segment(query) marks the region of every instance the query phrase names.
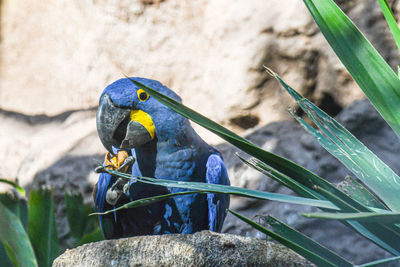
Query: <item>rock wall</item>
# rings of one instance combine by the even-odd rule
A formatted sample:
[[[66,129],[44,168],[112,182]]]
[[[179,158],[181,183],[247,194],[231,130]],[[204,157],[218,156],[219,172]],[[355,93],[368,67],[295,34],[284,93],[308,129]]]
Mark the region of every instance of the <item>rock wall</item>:
[[[71,1],[64,0],[56,1],[14,0],[1,3],[0,90],[0,109],[31,115],[43,114],[51,116],[67,111],[96,107],[100,91],[108,84],[126,74],[157,79],[174,89],[183,97],[185,103],[220,122],[238,127],[238,130],[282,119],[288,118],[286,108],[289,101],[287,96],[280,94],[275,82],[264,72],[263,65],[273,68],[298,90],[335,113],[362,95],[331,51],[301,0],[239,1],[204,0],[198,1],[181,1],[177,0],[149,1],[140,0],[100,1],[89,0]],[[343,6],[377,46],[386,58],[395,59],[394,65],[399,62],[394,44],[391,39],[376,2],[372,0],[359,0]]]

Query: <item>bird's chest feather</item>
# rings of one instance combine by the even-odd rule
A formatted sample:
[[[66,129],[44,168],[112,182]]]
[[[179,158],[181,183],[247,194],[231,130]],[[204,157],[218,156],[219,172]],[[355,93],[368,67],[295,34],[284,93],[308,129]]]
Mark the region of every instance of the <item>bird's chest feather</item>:
[[[193,145],[182,146],[159,143],[153,153],[152,157],[137,153],[138,159],[138,164],[142,163],[139,168],[143,176],[148,176],[162,179],[166,179],[178,181],[190,181],[205,182],[205,162],[201,159],[208,156],[206,152]],[[165,203],[165,209],[161,216],[161,224],[155,228],[154,233],[190,233],[195,230],[203,229],[207,223],[206,196],[202,194],[192,194],[190,195],[178,196],[167,200]],[[169,187],[168,189],[170,193],[185,191],[188,189]],[[143,160],[146,158],[152,160]]]
[[[164,150],[160,150],[157,154],[155,165],[155,177],[158,178],[173,180],[186,181],[193,180],[192,177],[196,168],[197,150],[192,146],[185,147],[175,147],[168,149]]]

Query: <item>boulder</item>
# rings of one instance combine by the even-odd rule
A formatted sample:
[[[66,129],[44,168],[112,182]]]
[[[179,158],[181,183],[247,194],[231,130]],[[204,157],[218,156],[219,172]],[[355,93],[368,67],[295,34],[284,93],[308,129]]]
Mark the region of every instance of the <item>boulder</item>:
[[[53,267],[62,267],[73,266],[77,267],[96,266],[213,266],[266,266],[277,267],[314,266],[296,253],[281,245],[259,239],[228,234],[223,234],[207,231],[203,231],[191,235],[177,234],[154,236],[143,236],[113,240],[109,240],[88,244],[72,249],[68,250],[54,261]]]

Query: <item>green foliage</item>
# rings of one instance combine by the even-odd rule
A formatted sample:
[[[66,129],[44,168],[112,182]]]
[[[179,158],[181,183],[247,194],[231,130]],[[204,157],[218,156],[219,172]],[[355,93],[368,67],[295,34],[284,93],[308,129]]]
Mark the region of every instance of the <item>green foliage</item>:
[[[384,163],[374,154],[347,130],[324,112],[316,106],[299,94],[288,85],[276,74],[273,75],[297,102],[301,108],[315,124],[318,128],[317,130],[312,127],[301,118],[293,115],[298,121],[320,144],[323,147],[343,163],[348,169],[352,171],[356,177],[374,191],[373,192],[381,197],[381,199],[390,209],[398,211],[400,208],[400,201],[397,199],[400,182],[400,177]]]
[[[85,215],[85,208],[83,204],[83,198],[81,194],[67,194],[66,192],[65,196],[66,212],[68,222],[70,226],[70,232],[71,236],[77,239],[82,236],[85,230],[87,222],[87,219]]]
[[[396,133],[400,136],[400,95],[400,81],[398,77],[391,68],[353,23],[340,9],[332,0],[303,0],[324,36],[338,57],[345,66],[353,78],[364,92],[371,102]]]
[[[363,264],[359,265],[355,265],[355,267],[370,267],[379,265],[382,266],[382,264],[387,263],[393,261],[395,261],[400,260],[400,256],[395,256],[397,257],[393,257],[379,260]]]
[[[0,183],[4,183],[12,186],[23,196],[21,197],[25,197],[25,190],[17,184],[11,181],[6,179],[0,178]]]
[[[53,192],[48,189],[41,189],[36,191],[32,190],[28,201],[23,197],[18,195],[17,191],[11,191],[0,195],[0,258],[1,266],[51,266],[55,258],[60,254],[59,243],[55,220]],[[68,221],[71,231],[71,235],[75,240],[75,245],[79,245],[91,242],[102,240],[103,236],[99,228],[97,218],[88,216],[88,214],[94,212],[93,207],[83,204],[83,199],[81,195],[72,195],[66,194],[65,196]]]
[[[352,266],[351,263],[325,247],[315,242],[311,239],[273,217],[267,215],[266,219],[273,229],[272,231],[268,229],[240,214],[231,210],[228,211],[245,222],[274,239],[275,240],[292,249],[314,263],[321,266]]]
[[[366,188],[360,183],[357,180],[350,176],[346,176],[343,182],[341,182],[339,186],[342,187],[343,190],[346,194],[350,195],[359,202],[371,207],[384,210],[388,208],[374,195]]]
[[[189,118],[210,130],[215,132],[245,152],[256,157],[252,163],[248,163],[272,178],[281,182],[299,194],[311,200],[316,199],[323,201],[328,201],[335,206],[340,208],[340,212],[387,212],[385,205],[379,205],[380,209],[368,206],[359,201],[368,198],[377,206],[376,200],[372,194],[368,194],[358,186],[357,197],[353,197],[342,192],[333,185],[314,174],[285,159],[280,158],[253,145],[248,141],[236,136],[228,130],[195,112],[175,101],[164,96],[142,84],[132,81],[142,87],[152,96],[184,116]],[[377,222],[369,223],[346,220],[344,223],[394,255],[398,255],[400,248],[400,244],[397,240],[399,231],[395,225],[384,225]],[[141,182],[147,182],[167,186],[174,186],[200,190],[205,190],[214,192],[229,193],[230,190],[225,186],[224,190],[217,190],[224,187],[220,185],[204,185],[189,182],[173,184],[175,182],[162,181],[159,179],[152,180],[147,178],[137,180]],[[339,130],[343,130],[340,125],[324,113],[324,117],[319,120],[327,121],[336,126]],[[306,102],[309,113],[314,115],[318,111],[311,103]],[[299,101],[305,99],[296,93],[294,90],[287,86],[286,88]],[[129,178],[129,175],[111,172],[114,175]],[[356,151],[351,151],[350,156],[357,155]],[[376,185],[384,187],[388,185],[384,183]],[[248,193],[247,197],[255,197]],[[293,246],[294,251],[300,252]],[[316,260],[308,258],[310,261]]]
[[[294,204],[313,206],[333,210],[339,210],[336,206],[329,202],[324,200],[320,200],[300,197],[262,191],[217,184],[209,184],[198,182],[186,182],[155,178],[134,176],[116,171],[108,170],[109,173],[115,176],[136,180],[138,182],[169,187],[173,187],[189,189],[201,191],[204,193],[222,193],[265,200],[270,200]],[[147,198],[145,199],[137,200],[135,206],[143,206],[163,199],[168,196],[171,197],[182,194],[191,194],[194,192],[184,192],[182,193],[165,195]],[[131,204],[126,204],[125,208],[130,206],[133,202],[130,202]],[[105,213],[109,213],[118,209],[114,209]]]
[[[389,27],[392,33],[392,35],[399,50],[400,50],[400,30],[398,26],[394,16],[390,7],[387,1],[388,0],[378,0],[378,2],[381,8]]]
[[[315,129],[303,119],[294,115],[298,122],[328,151],[342,162],[362,183],[352,178],[346,178],[341,190],[315,174],[289,161],[264,150],[205,117],[139,82],[131,80],[135,84],[145,90],[148,94],[178,113],[208,129],[255,158],[248,161],[243,159],[245,163],[291,189],[302,197],[303,204],[307,203],[304,199],[324,201],[339,209],[329,211],[325,207],[319,206],[323,213],[304,214],[308,217],[338,220],[394,255],[400,256],[400,216],[398,212],[400,208],[398,193],[400,189],[400,177],[394,172],[341,125],[290,87],[276,74],[270,71],[314,123],[318,127]],[[400,80],[385,61],[351,21],[332,0],[303,0],[328,42],[354,79],[390,126],[400,137]],[[272,230],[267,229],[235,212],[230,211],[236,216],[317,264],[323,266],[352,266],[349,262],[275,219],[271,217],[267,217]],[[206,186],[195,183],[176,184],[141,178],[137,181],[169,186],[175,186],[210,192],[233,193],[227,186],[218,188],[211,185]],[[379,0],[382,10],[397,43],[400,44],[400,31],[385,0]],[[398,259],[398,257],[391,258],[365,264],[362,266],[372,266]],[[242,196],[255,197],[255,194],[247,194]],[[289,202],[287,198],[283,197],[284,201]]]
[[[0,260],[3,266],[11,265],[18,266],[38,266],[34,252],[26,230],[26,209],[27,211],[26,203],[19,199],[16,199],[8,194],[2,194],[0,198],[0,238],[1,242],[0,247]]]
[[[39,265],[40,266],[51,266],[55,258],[60,254],[59,243],[56,226],[54,210],[53,192],[50,190],[39,190],[37,191],[31,190],[29,200],[28,225],[29,223],[28,231],[30,240],[31,240]]]
[[[65,197],[67,218],[70,229],[70,234],[75,240],[77,245],[81,245],[87,243],[99,241],[104,239],[98,223],[98,218],[89,216],[87,215],[94,212],[94,207],[89,205],[84,205],[82,194],[70,194],[66,193]]]
[[[302,214],[306,217],[311,218],[316,218],[332,220],[354,220],[362,222],[375,223],[379,222],[380,223],[389,225],[398,224],[400,221],[400,213],[396,212],[380,213],[370,212],[348,213],[336,213],[322,212],[320,213],[310,213]]]

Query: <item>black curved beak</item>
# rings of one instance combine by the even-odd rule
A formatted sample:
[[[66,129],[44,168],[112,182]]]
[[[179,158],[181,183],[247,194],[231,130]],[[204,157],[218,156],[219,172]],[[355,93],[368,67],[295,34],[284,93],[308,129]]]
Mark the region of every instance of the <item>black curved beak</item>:
[[[139,111],[147,115],[146,122],[142,122],[131,115],[134,111],[130,109],[117,107],[112,101],[108,94],[102,96],[97,112],[96,122],[98,134],[103,145],[112,155],[113,153],[112,146],[124,149],[130,149],[144,144],[150,141],[154,138],[154,125],[150,117],[146,112]],[[150,124],[153,128],[149,127]]]

